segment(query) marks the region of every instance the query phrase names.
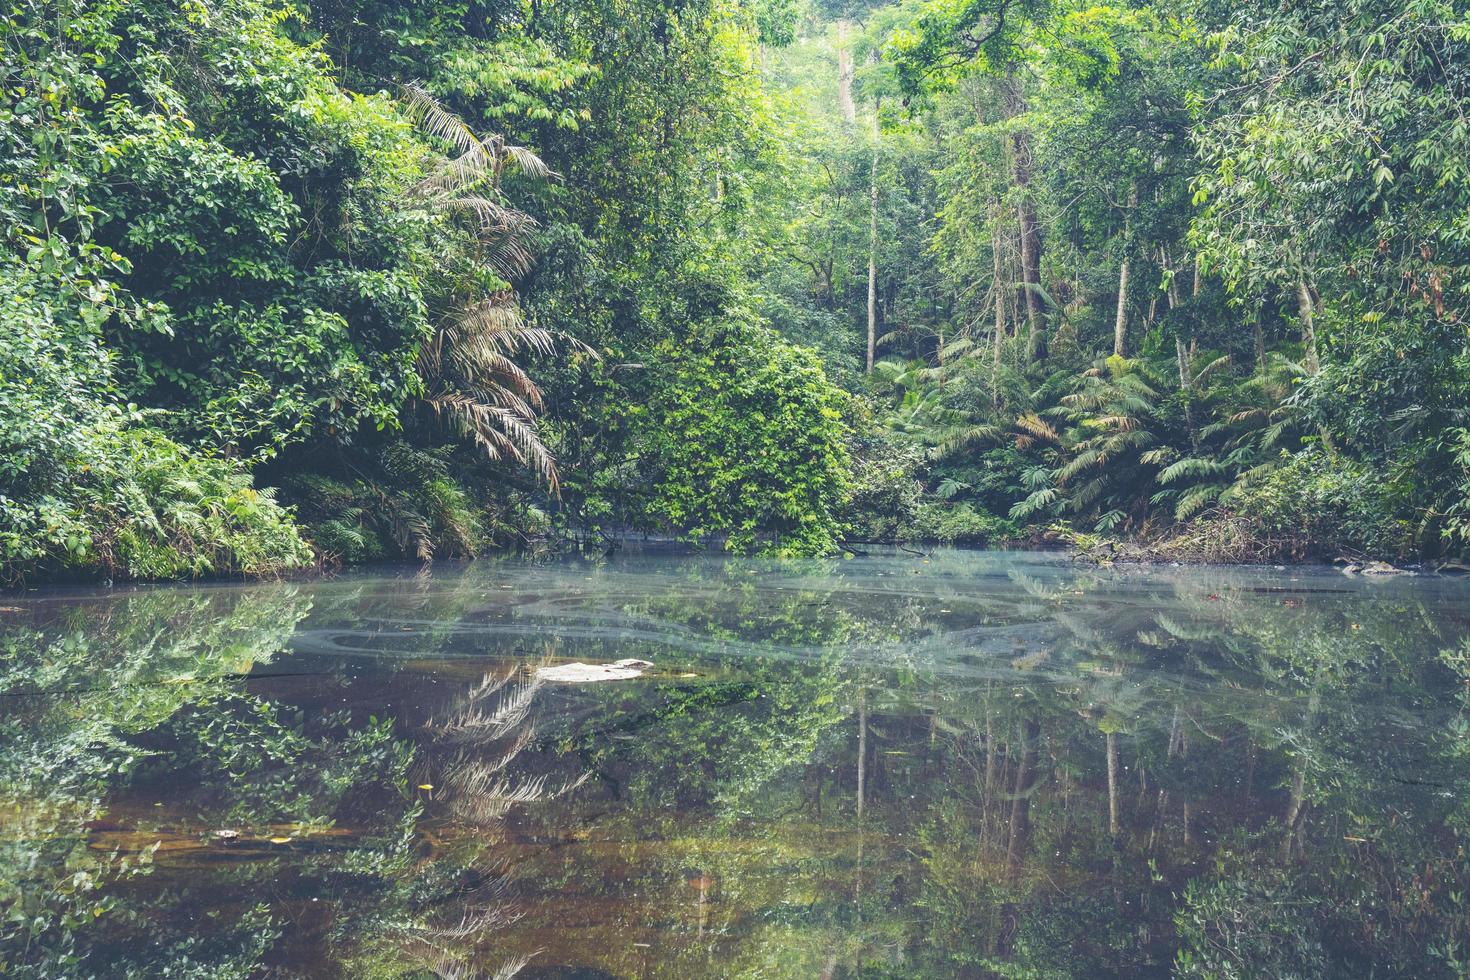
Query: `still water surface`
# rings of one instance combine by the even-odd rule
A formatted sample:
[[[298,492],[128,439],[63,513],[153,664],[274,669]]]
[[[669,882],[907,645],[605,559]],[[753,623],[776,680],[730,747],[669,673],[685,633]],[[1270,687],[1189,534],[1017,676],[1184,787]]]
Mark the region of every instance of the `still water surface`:
[[[1470,732],[1465,724],[1470,655],[1470,583],[1436,578],[1352,579],[1330,570],[1082,568],[1059,556],[942,551],[795,564],[627,551],[605,560],[507,561],[366,572],[310,582],[19,593],[0,597],[0,977],[505,977],[868,977],[1463,976],[1470,956]],[[540,666],[627,658],[654,663],[639,679],[579,685],[537,681]]]

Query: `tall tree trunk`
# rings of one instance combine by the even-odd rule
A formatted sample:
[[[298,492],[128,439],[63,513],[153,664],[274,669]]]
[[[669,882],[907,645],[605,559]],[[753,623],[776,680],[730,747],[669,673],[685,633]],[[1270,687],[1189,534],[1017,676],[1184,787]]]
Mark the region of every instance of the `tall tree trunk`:
[[[1170,310],[1176,309],[1183,305],[1181,295],[1177,272],[1178,272],[1172,261],[1172,256],[1167,246],[1161,246],[1160,253],[1162,264],[1168,275],[1167,297]]]
[[[1181,391],[1183,395],[1186,428],[1193,447],[1197,450],[1199,446],[1199,437],[1193,414],[1193,396],[1192,350],[1187,349],[1181,337],[1176,335],[1176,353]]]
[[[838,67],[838,96],[839,104],[844,120],[850,124],[856,122],[856,109],[852,92],[854,69],[851,52],[847,45],[849,25],[846,19],[837,21]]]
[[[868,274],[867,338],[866,371],[871,375],[875,360],[877,333],[877,262],[878,240],[878,170],[881,136],[879,116],[882,100],[875,100],[872,124],[872,153],[870,165],[870,230]]]
[[[1115,323],[1114,356],[1123,357],[1126,353],[1127,325],[1127,309],[1131,259],[1131,213],[1137,204],[1137,191],[1136,186],[1129,191],[1128,208],[1124,213],[1125,222],[1122,259],[1120,265],[1118,295]]]
[[[992,227],[993,279],[992,295],[994,303],[994,328],[991,378],[993,403],[998,408],[1000,404],[998,382],[1002,358],[1002,349],[1006,334],[1005,298],[1006,294],[1003,257],[1003,245],[1001,234],[1003,226],[1002,212],[998,204],[993,212]]]
[[[1022,279],[1029,332],[1028,355],[1033,361],[1047,357],[1046,315],[1039,290],[1042,243],[1036,211],[1029,189],[1033,165],[1032,147],[1030,133],[1023,129],[1017,129],[1012,136],[1011,157],[1013,182],[1019,193],[1018,218],[1022,272]],[[1004,80],[1007,118],[1012,118],[1026,111],[1026,104],[1020,81],[1011,70]]]
[[[1130,258],[1125,254],[1120,265],[1118,293],[1115,323],[1114,348],[1113,352],[1115,356],[1121,357],[1125,356],[1127,327],[1126,314],[1130,273]]]
[[[1320,368],[1315,330],[1315,305],[1311,289],[1303,276],[1297,280],[1297,294],[1301,329],[1305,352],[1304,359],[1308,376],[1314,376],[1319,372]]]

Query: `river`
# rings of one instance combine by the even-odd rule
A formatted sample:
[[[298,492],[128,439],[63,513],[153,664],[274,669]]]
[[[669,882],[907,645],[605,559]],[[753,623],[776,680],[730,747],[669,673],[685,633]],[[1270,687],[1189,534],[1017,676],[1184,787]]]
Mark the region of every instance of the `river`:
[[[0,595],[0,916],[0,974],[9,977],[645,977],[1453,977],[1467,974],[1470,802],[1470,582],[1433,577],[1353,578],[1329,569],[1085,567],[1057,555],[946,550],[787,563],[633,548],[607,557],[366,569],[323,580],[100,589],[52,588]],[[544,667],[630,659],[637,677],[578,685],[547,679]]]

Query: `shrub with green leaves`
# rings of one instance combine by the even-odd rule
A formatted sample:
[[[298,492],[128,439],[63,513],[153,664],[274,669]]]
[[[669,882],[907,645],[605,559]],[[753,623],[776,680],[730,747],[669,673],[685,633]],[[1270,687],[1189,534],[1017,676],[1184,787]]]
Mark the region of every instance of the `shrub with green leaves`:
[[[1332,558],[1344,552],[1394,559],[1415,554],[1416,528],[1402,513],[1388,492],[1382,474],[1366,466],[1316,448],[1299,453],[1237,493],[1230,509],[1257,521],[1266,536],[1283,538],[1292,543],[1292,557]]]
[[[686,345],[662,344],[655,400],[644,420],[643,440],[656,477],[648,513],[694,537],[723,536],[729,550],[744,551],[762,547],[762,536],[770,536],[763,549],[785,555],[808,555],[832,552],[840,535],[839,509],[850,476],[842,393],[828,381],[815,354],[788,344],[767,328],[735,322],[714,337]]]
[[[67,307],[67,283],[63,280],[33,277],[10,265],[0,272],[7,296],[0,307],[0,581],[15,581],[38,572],[97,571],[113,577],[159,578],[210,573],[271,574],[309,564],[313,558],[287,511],[276,504],[268,491],[257,491],[242,463],[189,450],[147,424],[146,413],[118,401],[111,381],[111,359],[83,318],[54,315]]]

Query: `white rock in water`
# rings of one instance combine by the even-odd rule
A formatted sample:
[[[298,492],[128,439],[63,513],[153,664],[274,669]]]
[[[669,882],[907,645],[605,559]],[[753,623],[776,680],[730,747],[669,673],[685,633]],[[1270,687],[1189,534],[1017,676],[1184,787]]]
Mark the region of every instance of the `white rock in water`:
[[[635,659],[626,659],[609,664],[589,665],[581,662],[540,668],[536,672],[537,678],[543,681],[566,683],[584,683],[633,679],[642,676],[644,670],[654,666],[651,662]]]

